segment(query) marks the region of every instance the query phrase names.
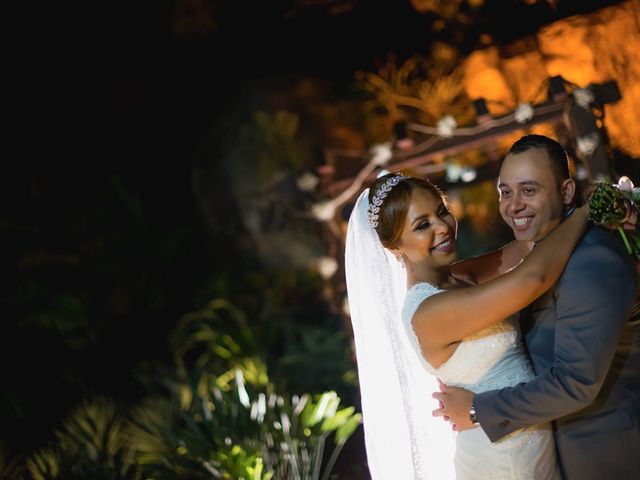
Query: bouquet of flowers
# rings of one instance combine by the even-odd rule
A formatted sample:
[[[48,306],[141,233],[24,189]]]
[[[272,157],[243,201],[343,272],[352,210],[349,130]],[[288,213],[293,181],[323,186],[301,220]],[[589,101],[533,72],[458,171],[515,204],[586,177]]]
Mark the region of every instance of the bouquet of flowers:
[[[640,188],[634,188],[633,182],[628,177],[622,176],[617,184],[603,183],[597,183],[588,200],[590,210],[589,219],[595,223],[615,228],[619,233],[629,254],[640,260],[640,234],[637,226],[640,198]]]

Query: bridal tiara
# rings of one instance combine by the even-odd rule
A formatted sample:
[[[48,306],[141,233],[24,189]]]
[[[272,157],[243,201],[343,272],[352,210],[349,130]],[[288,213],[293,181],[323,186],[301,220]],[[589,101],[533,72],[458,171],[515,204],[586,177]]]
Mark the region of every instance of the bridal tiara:
[[[385,198],[392,189],[394,187],[400,183],[400,181],[407,177],[399,172],[398,174],[386,180],[376,192],[373,197],[372,202],[368,207],[367,218],[370,225],[375,229],[378,225],[379,212]]]

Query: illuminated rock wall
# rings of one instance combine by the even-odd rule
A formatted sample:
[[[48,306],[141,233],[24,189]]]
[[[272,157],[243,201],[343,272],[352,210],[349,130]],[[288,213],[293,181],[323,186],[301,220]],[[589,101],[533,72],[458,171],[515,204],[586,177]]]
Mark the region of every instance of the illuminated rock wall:
[[[492,114],[499,115],[513,109],[520,102],[541,102],[547,98],[546,82],[549,77],[559,75],[580,87],[585,87],[590,83],[600,83],[615,79],[622,94],[622,100],[605,106],[605,122],[612,146],[633,157],[640,157],[640,50],[640,0],[633,0],[614,6],[605,8],[587,15],[575,16],[550,24],[539,31],[537,35],[523,39],[503,47],[492,47],[474,52],[465,62],[466,89],[470,98],[484,97]]]

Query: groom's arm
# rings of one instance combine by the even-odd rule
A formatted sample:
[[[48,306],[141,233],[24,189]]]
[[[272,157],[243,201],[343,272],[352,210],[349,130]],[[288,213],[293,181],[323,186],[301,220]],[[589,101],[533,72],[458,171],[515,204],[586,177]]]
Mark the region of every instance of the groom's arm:
[[[524,426],[546,422],[568,415],[590,405],[598,394],[607,374],[619,340],[619,334],[628,316],[635,294],[635,283],[633,274],[622,258],[609,248],[599,245],[577,250],[572,257],[558,286],[559,295],[556,304],[557,314],[555,331],[554,360],[553,365],[530,381],[513,387],[476,394],[474,402],[478,420],[492,442]]]

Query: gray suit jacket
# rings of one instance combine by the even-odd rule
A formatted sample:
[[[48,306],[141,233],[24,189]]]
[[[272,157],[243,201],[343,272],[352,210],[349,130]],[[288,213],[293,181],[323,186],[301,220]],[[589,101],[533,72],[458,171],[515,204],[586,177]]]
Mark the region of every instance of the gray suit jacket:
[[[591,227],[576,248],[557,284],[521,313],[521,327],[536,374],[534,379],[511,388],[477,394],[474,401],[481,426],[493,442],[516,430],[528,425],[552,421],[559,456],[564,475],[568,480],[603,479],[640,479],[640,321],[630,313],[636,296],[637,276],[634,264],[614,232]]]

